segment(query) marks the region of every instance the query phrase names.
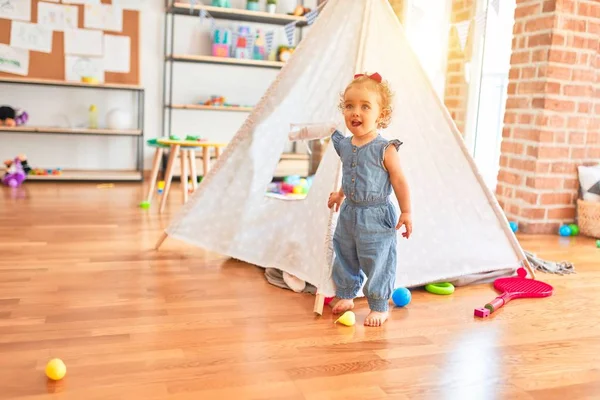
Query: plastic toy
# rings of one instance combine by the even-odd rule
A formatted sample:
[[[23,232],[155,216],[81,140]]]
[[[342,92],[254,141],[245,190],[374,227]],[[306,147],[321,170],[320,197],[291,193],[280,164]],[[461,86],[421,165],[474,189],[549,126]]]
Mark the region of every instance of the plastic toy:
[[[474,316],[483,318],[487,317],[513,299],[522,298],[539,298],[551,296],[553,292],[553,287],[546,283],[533,279],[526,278],[527,273],[523,267],[517,270],[518,277],[498,278],[494,283],[494,288],[502,292],[502,294],[486,305],[482,308],[478,308],[474,310]]]
[[[576,236],[579,235],[580,231],[578,225],[574,224],[570,224],[568,225],[571,230],[571,234],[572,236]]]
[[[295,47],[289,46],[279,46],[277,52],[277,59],[282,62],[287,62],[291,56],[295,49]]]
[[[600,240],[596,240],[596,247],[599,248],[600,248]]]
[[[246,9],[248,10],[255,11],[259,11],[259,5],[258,0],[247,0],[247,4]]]
[[[513,233],[516,233],[518,230],[518,224],[515,222],[511,222],[513,221],[509,222],[509,224]]]
[[[288,13],[288,15],[301,16],[303,16],[310,12],[312,10],[309,8],[298,5],[294,10],[292,13]]]
[[[231,36],[232,34],[230,30],[226,28],[216,28],[213,34],[212,55],[216,57],[228,57],[230,56],[232,40]]]
[[[411,300],[411,291],[406,288],[401,287],[395,289],[392,295],[392,299],[395,305],[399,307],[403,307],[409,304]]]
[[[12,127],[24,125],[28,120],[28,114],[23,110],[13,108],[9,106],[0,106],[0,126],[5,126]]]
[[[435,283],[429,284],[425,286],[425,290],[431,293],[441,295],[449,295],[455,292],[455,287],[450,283],[446,282],[442,282],[440,283]]]
[[[45,370],[46,376],[50,379],[57,381],[62,379],[66,374],[66,367],[64,363],[61,359],[55,358],[49,361],[46,366]]]
[[[230,8],[231,8],[231,4],[230,0],[212,0],[211,5],[215,7]]]
[[[345,311],[335,322],[334,320],[334,324],[339,322],[340,323],[347,326],[352,326],[355,324],[356,320],[355,314],[351,311]]]
[[[570,225],[562,225],[559,229],[559,235],[565,237],[567,236],[571,236],[572,232],[570,227],[568,226]]]
[[[9,160],[5,161],[6,171],[5,175],[2,179],[2,183],[7,186],[14,188],[19,187],[25,180],[30,169],[27,164],[26,156],[18,156],[13,161]]]
[[[250,56],[250,52],[248,48],[248,38],[250,35],[250,28],[246,26],[239,26],[238,29],[237,38],[234,50],[233,56],[238,59],[247,59],[251,58]]]

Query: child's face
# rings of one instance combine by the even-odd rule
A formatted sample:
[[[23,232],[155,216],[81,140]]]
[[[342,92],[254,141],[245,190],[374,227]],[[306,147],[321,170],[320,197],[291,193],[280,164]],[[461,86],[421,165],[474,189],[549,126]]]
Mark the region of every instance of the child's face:
[[[346,125],[353,135],[358,136],[365,135],[373,131],[377,128],[377,121],[380,116],[382,111],[379,102],[379,94],[372,90],[368,90],[364,85],[352,85],[346,92],[344,98],[344,116]]]

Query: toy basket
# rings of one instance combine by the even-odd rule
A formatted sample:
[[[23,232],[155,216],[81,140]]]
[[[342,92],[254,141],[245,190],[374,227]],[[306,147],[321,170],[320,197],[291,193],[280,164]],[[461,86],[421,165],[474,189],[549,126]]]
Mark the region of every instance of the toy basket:
[[[580,199],[578,199],[577,204],[578,224],[580,231],[583,235],[600,239],[600,202],[591,202]]]

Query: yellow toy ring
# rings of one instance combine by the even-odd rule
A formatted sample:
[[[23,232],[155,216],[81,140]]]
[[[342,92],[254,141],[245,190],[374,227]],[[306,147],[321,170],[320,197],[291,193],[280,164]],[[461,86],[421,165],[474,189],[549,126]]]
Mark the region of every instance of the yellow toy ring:
[[[450,283],[446,282],[442,282],[440,283],[434,283],[426,285],[425,288],[428,292],[435,294],[442,295],[449,295],[455,292],[455,287]]]

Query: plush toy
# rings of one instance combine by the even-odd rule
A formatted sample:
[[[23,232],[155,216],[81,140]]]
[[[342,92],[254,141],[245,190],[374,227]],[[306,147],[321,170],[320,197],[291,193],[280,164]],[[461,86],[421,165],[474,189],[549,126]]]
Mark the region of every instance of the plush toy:
[[[2,179],[2,183],[7,186],[15,188],[20,186],[26,178],[27,174],[30,169],[27,163],[26,157],[22,155],[17,157],[13,160],[9,160],[5,161],[5,163],[7,170],[3,178]]]
[[[14,109],[8,106],[0,106],[0,126],[4,125],[10,127],[18,126],[23,125],[27,122],[28,118],[28,114],[23,110],[18,109]]]

